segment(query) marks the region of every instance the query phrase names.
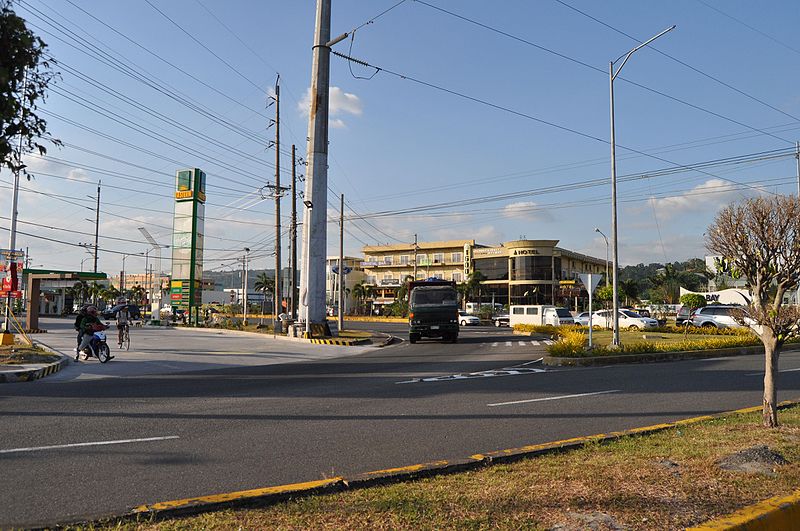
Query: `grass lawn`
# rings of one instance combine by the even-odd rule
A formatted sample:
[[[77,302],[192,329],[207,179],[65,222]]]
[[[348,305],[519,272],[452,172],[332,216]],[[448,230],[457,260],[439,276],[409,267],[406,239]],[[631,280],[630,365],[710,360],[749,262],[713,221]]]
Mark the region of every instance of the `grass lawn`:
[[[550,529],[561,524],[561,529],[604,529],[671,530],[701,523],[770,497],[789,494],[800,486],[800,406],[780,411],[781,428],[769,430],[761,427],[759,414],[734,415],[640,437],[628,437],[606,445],[594,444],[579,450],[529,459],[513,464],[491,466],[476,471],[342,493],[310,497],[263,508],[221,511],[193,517],[152,522],[126,522],[110,524],[109,528],[128,530],[235,529]],[[768,445],[770,449],[781,454],[789,463],[765,468],[759,473],[725,471],[716,464],[720,458],[757,445]]]
[[[38,364],[39,363],[50,363],[60,360],[59,356],[51,354],[39,347],[18,344],[11,346],[0,346],[0,365]]]

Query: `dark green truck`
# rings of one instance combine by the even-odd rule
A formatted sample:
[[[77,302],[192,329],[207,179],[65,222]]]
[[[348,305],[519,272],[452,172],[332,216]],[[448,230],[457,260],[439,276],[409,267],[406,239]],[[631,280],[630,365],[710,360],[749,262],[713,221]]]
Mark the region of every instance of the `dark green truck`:
[[[453,343],[457,341],[459,329],[458,320],[458,295],[455,282],[436,279],[413,281],[409,282],[409,339],[411,343],[415,343],[423,337],[437,337]]]

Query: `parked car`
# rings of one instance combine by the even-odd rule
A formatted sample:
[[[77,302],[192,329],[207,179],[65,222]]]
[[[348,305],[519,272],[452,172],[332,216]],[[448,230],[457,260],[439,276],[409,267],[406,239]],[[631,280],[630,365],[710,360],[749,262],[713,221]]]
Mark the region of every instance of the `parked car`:
[[[634,311],[625,309],[619,310],[618,324],[620,329],[640,330],[658,327],[658,321],[648,317],[643,317]],[[613,328],[613,310],[601,310],[595,312],[592,317],[593,325],[609,329]]]
[[[510,326],[509,318],[509,314],[501,314],[493,317],[492,319],[495,327],[500,327],[504,326],[506,327]]]
[[[652,317],[652,316],[649,309],[645,308],[634,308],[633,310],[641,316],[644,317]]]
[[[712,305],[695,310],[690,319],[690,324],[699,327],[722,328],[739,328],[744,326],[736,321],[734,315],[736,311],[741,311],[741,307],[732,305]]]
[[[589,320],[590,312],[586,311],[588,312],[582,312],[580,313],[574,318],[575,324],[583,326],[589,326]]]
[[[467,326],[480,325],[480,320],[477,316],[468,314],[462,310],[458,311],[459,316],[458,318],[460,326]]]
[[[116,319],[116,316],[120,309],[125,306],[128,306],[130,316],[132,320],[141,320],[141,313],[138,305],[132,304],[118,304],[112,307],[104,309],[101,313],[102,319],[112,320]]]
[[[686,323],[686,321],[690,320],[691,316],[691,312],[689,307],[685,306],[681,306],[678,311],[676,315],[676,325],[681,325]]]

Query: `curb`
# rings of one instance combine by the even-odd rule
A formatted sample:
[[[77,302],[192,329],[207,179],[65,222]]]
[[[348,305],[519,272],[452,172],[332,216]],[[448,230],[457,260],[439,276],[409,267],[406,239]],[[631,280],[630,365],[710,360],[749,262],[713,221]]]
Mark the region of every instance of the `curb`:
[[[289,499],[409,481],[421,478],[474,470],[497,463],[508,463],[528,458],[578,449],[591,444],[612,442],[624,437],[646,435],[731,415],[751,413],[761,411],[762,406],[746,408],[621,431],[600,434],[477,454],[462,459],[437,461],[368,472],[348,477],[337,477],[302,483],[298,483],[141,505],[124,515],[110,517],[100,521],[105,523],[116,519],[142,521],[152,521],[169,517],[193,515],[224,508],[251,507],[265,507]],[[783,498],[765,501],[747,510],[750,519],[761,518],[768,511],[775,511],[775,500],[779,500],[778,507],[781,511],[786,504]],[[781,410],[800,403],[800,399],[781,402],[778,406]],[[790,509],[796,511],[800,506],[800,494],[795,493],[797,498]],[[719,527],[701,528],[700,530],[724,529]],[[791,511],[786,517],[795,518],[796,513]],[[767,510],[755,509],[768,504]]]
[[[353,339],[342,339],[338,338],[324,339],[312,339],[292,337],[281,334],[272,334],[239,330],[232,330],[220,328],[202,328],[180,327],[175,327],[172,329],[187,331],[203,330],[209,333],[238,335],[252,337],[261,337],[271,339],[276,339],[285,341],[306,342],[305,343],[345,346],[358,346],[370,344],[371,338]]]
[[[41,346],[58,355],[62,358],[57,361],[35,369],[27,369],[18,371],[6,372],[0,373],[0,383],[7,383],[28,382],[43,378],[60,371],[65,366],[70,363],[70,358],[40,342],[36,342]]]
[[[740,356],[764,353],[764,347],[758,344],[757,346],[737,347],[691,351],[656,352],[650,353],[624,354],[612,356],[566,357],[560,357],[545,355],[543,361],[543,365],[554,366],[592,366],[631,363],[670,361]],[[781,353],[800,351],[800,344],[789,344],[782,348]]]
[[[313,344],[337,345],[340,346],[355,346],[367,344],[371,344],[371,338],[355,339],[340,339],[336,338],[328,339],[316,339],[312,338],[310,339],[298,338]]]
[[[715,519],[695,527],[687,528],[687,531],[750,531],[783,530],[795,529],[800,519],[800,489],[787,496],[775,497],[744,508],[729,515]]]

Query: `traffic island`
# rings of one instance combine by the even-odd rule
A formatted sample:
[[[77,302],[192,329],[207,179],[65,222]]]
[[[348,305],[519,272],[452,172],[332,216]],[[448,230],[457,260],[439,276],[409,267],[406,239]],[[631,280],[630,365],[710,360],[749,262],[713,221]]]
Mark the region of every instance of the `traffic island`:
[[[0,346],[0,383],[12,383],[33,381],[58,372],[70,362],[68,357],[46,350],[38,346],[31,346],[16,344],[14,345]]]

